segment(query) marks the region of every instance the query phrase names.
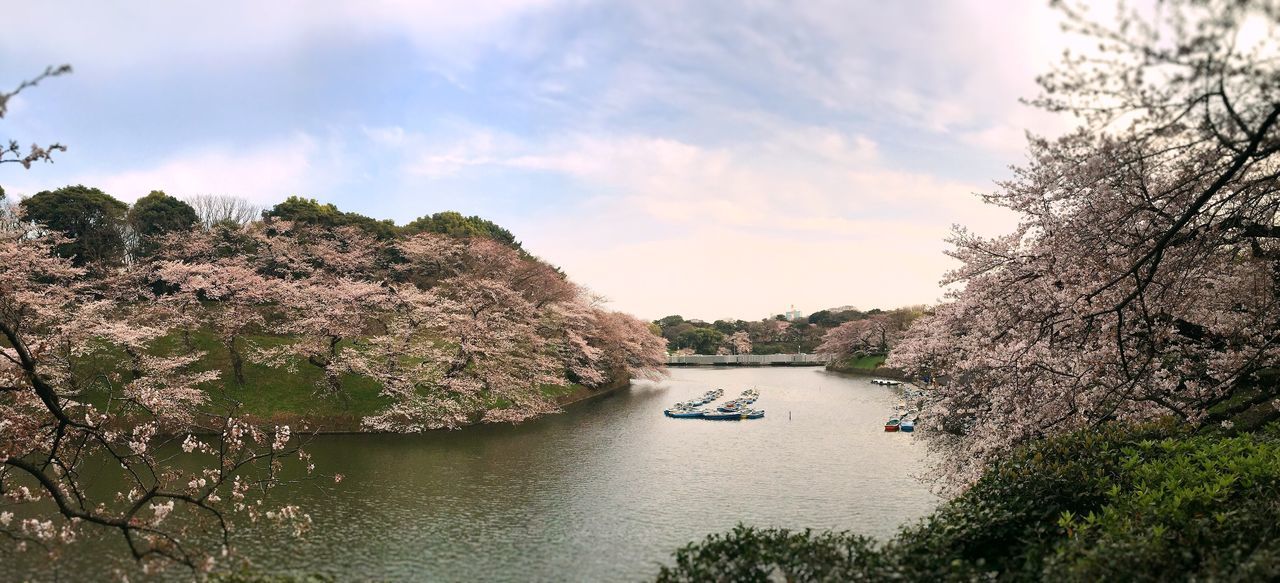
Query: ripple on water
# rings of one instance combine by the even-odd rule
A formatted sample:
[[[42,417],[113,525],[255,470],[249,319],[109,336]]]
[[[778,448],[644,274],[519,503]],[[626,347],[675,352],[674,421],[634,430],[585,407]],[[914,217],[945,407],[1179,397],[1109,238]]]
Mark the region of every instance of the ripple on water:
[[[283,538],[275,531],[248,529],[240,533],[241,550],[268,570],[327,573],[340,580],[641,580],[652,576],[678,546],[743,522],[751,525],[847,529],[881,538],[929,512],[938,502],[925,485],[911,477],[923,469],[924,448],[909,435],[882,432],[882,423],[900,398],[895,390],[809,368],[680,369],[658,383],[639,382],[631,389],[573,407],[565,413],[518,426],[489,426],[415,436],[327,436],[309,448],[319,468],[347,476],[336,491],[305,487],[291,493],[315,518],[314,530],[301,542]],[[721,386],[729,399],[749,386],[759,387],[766,418],[738,423],[669,419],[660,413],[666,406]]]

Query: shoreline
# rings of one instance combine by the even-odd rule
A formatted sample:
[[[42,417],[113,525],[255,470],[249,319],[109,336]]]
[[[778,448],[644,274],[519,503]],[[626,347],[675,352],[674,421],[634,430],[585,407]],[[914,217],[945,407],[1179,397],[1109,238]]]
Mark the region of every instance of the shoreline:
[[[329,416],[321,418],[312,418],[290,413],[282,413],[268,417],[250,416],[251,422],[263,429],[272,426],[289,425],[299,432],[311,435],[383,435],[398,434],[398,432],[365,430],[361,428],[362,417],[353,415],[349,416],[341,415]],[[570,393],[556,398],[556,403],[562,410],[570,406],[605,396],[630,387],[633,382],[629,378],[624,381],[615,382],[596,389],[581,387]],[[435,429],[427,431],[451,431],[460,430],[484,424],[478,420],[453,429]]]
[[[913,382],[913,379],[900,371],[893,369],[877,369],[873,370],[859,369],[840,369],[827,367],[825,370],[829,372],[861,377],[871,377],[882,378],[907,382]]]
[[[914,381],[905,372],[898,369],[883,366],[882,362],[878,364],[873,368],[847,366],[848,360],[832,362],[826,365],[825,369],[830,372],[860,376],[865,376],[878,377],[907,382]]]

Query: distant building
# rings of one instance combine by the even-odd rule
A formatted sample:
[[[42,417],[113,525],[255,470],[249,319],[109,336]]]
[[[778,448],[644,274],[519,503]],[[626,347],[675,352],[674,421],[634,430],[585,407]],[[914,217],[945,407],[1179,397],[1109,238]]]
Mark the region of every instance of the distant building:
[[[791,309],[784,314],[786,319],[790,321],[794,321],[804,319],[806,315],[797,310],[794,305],[791,305]]]
[[[828,311],[832,313],[837,313],[851,311],[857,311],[857,307],[850,305],[845,305],[843,306],[829,308]]]

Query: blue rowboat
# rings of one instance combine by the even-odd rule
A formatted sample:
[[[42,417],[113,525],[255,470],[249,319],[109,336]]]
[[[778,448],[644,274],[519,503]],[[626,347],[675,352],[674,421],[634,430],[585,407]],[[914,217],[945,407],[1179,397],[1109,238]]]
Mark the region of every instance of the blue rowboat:
[[[690,409],[672,408],[664,411],[664,414],[669,417],[676,418],[702,418],[705,413],[705,411],[701,409]]]
[[[899,428],[901,432],[914,432],[915,421],[908,419],[900,422]]]
[[[764,416],[764,410],[751,410],[747,410],[728,412],[707,412],[703,414],[702,418],[712,420],[732,420],[757,419]]]
[[[702,418],[710,420],[736,420],[741,419],[741,414],[736,412],[711,412],[710,411],[703,413]]]

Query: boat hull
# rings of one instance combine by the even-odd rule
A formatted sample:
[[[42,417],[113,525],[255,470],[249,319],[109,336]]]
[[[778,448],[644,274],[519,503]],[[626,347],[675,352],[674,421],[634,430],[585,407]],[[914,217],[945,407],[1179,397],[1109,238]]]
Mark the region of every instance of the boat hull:
[[[748,412],[733,412],[729,413],[715,412],[716,413],[709,412],[704,414],[702,418],[710,420],[732,420],[757,419],[764,417],[764,411],[750,411]]]
[[[664,411],[665,415],[672,418],[702,418],[705,413],[702,411],[682,411],[669,409]]]

